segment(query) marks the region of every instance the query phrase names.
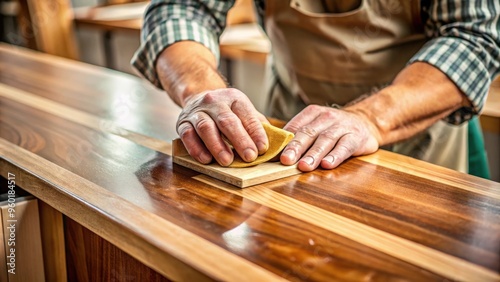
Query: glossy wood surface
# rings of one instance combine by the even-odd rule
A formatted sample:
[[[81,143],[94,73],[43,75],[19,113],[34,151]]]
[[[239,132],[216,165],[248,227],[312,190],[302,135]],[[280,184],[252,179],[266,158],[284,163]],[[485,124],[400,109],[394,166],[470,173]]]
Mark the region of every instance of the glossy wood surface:
[[[445,280],[500,281],[500,184],[432,165],[382,150],[372,155],[351,159],[333,171],[318,170],[250,187],[243,190],[172,163],[170,141],[177,137],[174,128],[179,109],[162,93],[135,77],[0,44],[0,173],[5,176],[9,172],[16,174],[18,184],[38,198],[152,269],[174,281],[214,280],[235,281],[271,281],[284,279],[297,281],[368,280],[395,280],[440,281]]]

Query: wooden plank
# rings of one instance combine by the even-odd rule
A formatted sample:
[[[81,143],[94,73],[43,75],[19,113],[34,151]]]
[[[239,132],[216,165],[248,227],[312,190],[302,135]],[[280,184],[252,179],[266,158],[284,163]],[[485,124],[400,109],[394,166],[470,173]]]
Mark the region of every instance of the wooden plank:
[[[58,282],[63,282],[67,281],[66,263],[66,259],[63,218],[61,213],[45,203],[39,200],[40,227],[42,242],[45,277],[45,281]]]
[[[41,281],[45,281],[42,246],[40,234],[40,226],[37,199],[21,197],[14,200],[14,212],[10,212],[7,201],[2,203],[1,208],[4,231],[4,238],[6,246],[8,271],[8,282]],[[13,262],[14,269],[8,265]],[[13,255],[13,260],[9,257]]]
[[[267,162],[252,167],[240,168],[223,167],[215,163],[206,165],[200,163],[193,159],[188,153],[180,139],[175,139],[172,144],[173,150],[173,162],[191,169],[236,186],[240,188],[243,188],[283,178],[301,173],[301,171],[297,169],[297,165],[285,166],[278,162]]]
[[[76,222],[67,217],[64,218],[65,227],[65,231],[68,253],[68,281],[136,281],[159,282],[165,282],[170,281],[159,273],[146,266],[131,256]]]

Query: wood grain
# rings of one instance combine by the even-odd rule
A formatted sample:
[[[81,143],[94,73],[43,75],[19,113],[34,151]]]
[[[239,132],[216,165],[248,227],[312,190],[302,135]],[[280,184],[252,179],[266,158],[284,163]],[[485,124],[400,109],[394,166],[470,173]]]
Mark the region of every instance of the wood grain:
[[[23,48],[0,44],[0,83],[57,103],[101,118],[106,121],[111,120],[120,127],[134,132],[164,140],[172,140],[178,136],[172,121],[177,119],[180,109],[165,94],[143,81],[134,76],[121,73],[107,69],[86,64],[74,64],[74,61],[38,52],[31,52]],[[104,123],[102,127],[107,127],[108,123]]]
[[[259,189],[249,189],[242,192],[238,192],[208,178],[204,175],[201,175],[196,178],[201,181],[217,187],[226,191],[235,193],[251,200],[318,226],[385,253],[421,267],[427,269],[451,279],[472,281],[477,279],[481,281],[496,281],[500,278],[497,273],[487,269],[468,262],[423,246],[368,226],[338,215],[327,212],[322,209],[298,200],[277,194],[269,190]]]
[[[72,220],[66,217],[65,220],[65,234],[67,239],[68,265],[68,272],[67,281],[145,281],[158,282],[171,281],[166,278],[119,249],[118,248]]]
[[[7,255],[14,254],[15,258],[14,262],[15,268],[13,268],[14,273],[8,273],[8,281],[11,282],[37,281],[41,282],[45,281],[44,267],[42,245],[40,234],[40,224],[38,215],[38,205],[37,200],[30,197],[20,197],[16,199],[14,218],[10,217],[9,208],[5,202],[0,206],[1,210],[4,230],[4,235],[3,239],[7,253]],[[7,244],[11,238],[11,234],[14,234],[14,245]],[[13,232],[8,231],[11,226],[15,228]],[[14,252],[8,252],[13,248]]]
[[[302,173],[297,169],[296,165],[290,166],[285,166],[278,162],[271,162],[263,163],[253,167],[239,168],[223,167],[215,163],[206,165],[204,165],[193,159],[188,153],[180,139],[175,139],[172,144],[173,148],[173,162],[210,176],[241,188],[243,188],[283,178]]]
[[[66,214],[71,214],[74,219],[91,230],[97,230],[100,236],[116,245],[126,252],[131,252],[142,262],[174,280],[190,280],[203,281],[207,280],[207,274],[217,280],[277,281],[278,277],[266,272],[252,264],[230,253],[226,252],[185,230],[152,214],[145,211],[102,188],[25,150],[15,147],[10,143],[0,138],[0,153],[4,158],[0,166],[2,175],[6,175],[6,170],[24,177],[20,178],[19,184],[58,210]],[[69,195],[60,187],[72,187],[74,195]],[[30,167],[30,174],[23,174],[19,167]],[[84,204],[92,202],[92,210]],[[117,214],[116,206],[120,207],[121,215]],[[105,219],[110,215],[114,220]],[[43,179],[51,180],[46,183]],[[238,268],[238,272],[231,271]],[[212,260],[217,256],[217,261]]]
[[[166,253],[182,257],[192,266],[211,269],[209,276],[217,280],[255,281],[259,279],[274,281],[271,276],[262,275],[258,269],[243,267],[235,257],[224,258],[224,252],[212,252],[210,244],[197,245],[189,234],[182,232],[159,218],[151,218],[145,213],[138,214],[137,206],[130,206],[111,195],[107,195],[95,190],[73,177],[39,159],[34,159],[46,172],[36,169],[36,174],[50,181],[52,187],[45,187],[41,179],[23,175],[21,185],[30,185],[37,196],[44,194],[47,201],[65,213],[69,213],[78,221],[82,221],[101,236],[127,252],[131,252],[143,262],[174,280],[199,279],[195,281],[204,280],[202,276],[195,275],[188,267],[176,264],[174,260],[165,258]],[[365,247],[333,235],[324,237],[323,230],[308,226],[292,231],[301,222],[287,216],[267,215],[255,212],[248,220],[249,228],[262,228],[262,219],[276,219],[278,224],[266,224],[268,230],[251,232],[256,240],[254,244],[249,244],[247,251],[252,251],[251,256],[246,258],[262,263],[270,256],[270,270],[289,279],[316,279],[325,280],[330,277],[337,277],[342,280],[351,279],[359,280],[366,276],[378,277],[385,280],[400,277],[416,277],[421,281],[440,280],[435,275],[376,253]],[[101,215],[113,213],[114,221],[135,228],[126,228],[110,225],[111,221],[104,219],[80,204],[57,192],[57,187],[66,187],[71,183],[78,183],[80,191],[71,190],[83,201],[87,202],[91,198],[101,199],[102,204],[92,201]],[[224,246],[239,255],[247,255],[231,242],[231,233],[224,233],[220,235]],[[199,215],[215,214],[213,208],[199,210]],[[120,206],[120,211],[128,217],[119,220],[120,216],[116,212],[115,206]],[[290,242],[288,238],[299,230],[297,241]],[[176,224],[180,224],[189,215],[181,213]],[[186,223],[191,227],[184,227],[192,230],[196,225],[194,220]],[[238,235],[240,225],[232,223],[232,228]],[[5,167],[19,175],[23,174],[9,165]],[[359,257],[361,253],[367,260],[359,266]],[[203,233],[210,238],[213,236],[203,226]],[[286,238],[283,243],[276,237],[279,233]],[[190,189],[200,186],[200,182],[195,181],[192,185]],[[155,248],[149,247],[145,242],[154,243]],[[210,187],[202,186],[198,190],[203,191]],[[218,192],[219,197],[211,198],[214,202],[221,199]],[[139,231],[143,240],[136,239]],[[284,251],[285,257],[275,256]],[[228,209],[223,207],[221,211],[227,214]],[[239,218],[226,217],[232,221]],[[81,208],[86,212],[77,212]],[[12,153],[7,157],[12,159]],[[141,257],[147,253],[147,258]],[[222,276],[216,275],[220,271]],[[199,209],[195,206],[193,211]],[[233,269],[238,269],[236,274]]]
[[[62,214],[44,202],[38,201],[39,211],[40,229],[42,245],[45,279],[46,281],[61,282],[67,281],[65,246],[63,219]]]
[[[78,270],[67,269],[71,279],[87,281],[98,277],[128,277],[130,267],[138,270],[135,277],[160,279],[159,274],[171,280],[304,281],[393,281],[500,280],[500,184],[381,150],[372,155],[350,159],[334,170],[316,170],[241,189],[174,164],[167,148],[176,136],[175,122],[179,109],[163,94],[134,77],[0,44],[0,174],[15,173],[17,183],[49,206],[62,213],[68,223],[66,247],[72,253],[67,264],[78,264]],[[119,112],[123,97],[135,97],[127,104],[128,112]],[[117,127],[99,126],[104,121]],[[129,96],[138,91],[147,95]]]
[[[9,86],[0,83],[0,97],[5,97],[36,109],[42,110],[50,114],[56,115],[65,119],[85,126],[97,130],[117,135],[157,151],[171,155],[172,149],[171,144],[161,140],[145,136],[120,127],[115,121],[107,120],[89,114],[41,97],[36,96]]]
[[[196,226],[213,226],[207,230],[215,228],[221,224],[219,216],[212,218],[208,217],[205,223],[200,225],[200,218],[210,215],[219,215],[213,211],[218,210],[224,211],[224,214],[228,215],[227,220],[229,225],[226,230],[230,230],[240,223],[231,223],[234,221],[238,222],[241,217],[240,215],[234,215],[235,212],[240,213],[236,208],[233,213],[228,213],[228,209],[222,205],[216,207],[212,206],[220,201],[220,199],[227,198],[227,193],[220,194],[220,190],[216,188],[208,189],[210,186],[200,186],[200,182],[194,181],[189,181],[189,172],[186,177],[181,177],[181,174],[176,174],[176,182],[166,182],[173,186],[164,192],[159,188],[165,186],[163,178],[169,179],[173,174],[167,170],[169,161],[159,156],[158,161],[150,162],[135,174],[139,176],[142,184],[149,187],[148,194],[137,197],[141,190],[140,185],[135,185],[133,179],[127,178],[127,168],[121,165],[120,169],[124,180],[122,185],[113,185],[105,178],[111,178],[113,174],[105,175],[102,170],[99,174],[92,173],[84,174],[87,177],[120,195],[139,206],[143,206],[151,211],[159,212],[164,209],[160,214],[166,219],[212,241],[216,240],[217,244],[223,248],[229,248],[228,251],[236,251],[219,235],[216,237],[202,229],[194,228]],[[320,257],[312,251],[306,256],[314,260],[318,260],[319,266],[313,267],[322,269],[321,275],[344,277],[344,272],[337,273],[327,270],[333,265],[323,262],[324,259],[334,262],[342,258],[346,265],[357,264],[357,259],[355,254],[349,248],[345,251],[349,256],[340,258],[330,259],[329,256],[338,256],[332,251],[325,253]],[[283,230],[283,236],[290,237],[289,234],[296,232],[292,229],[284,227],[288,225],[293,226],[300,226],[300,222],[289,223],[292,220],[283,215],[270,215],[269,218],[279,218],[278,221],[287,223],[282,226],[269,226],[270,230],[260,230],[260,224],[257,223],[256,233],[261,234],[266,234],[275,233],[270,239],[276,242],[276,230]],[[395,268],[394,265],[399,263],[393,262],[389,257],[385,257],[382,261],[391,262],[391,274],[385,274],[387,266],[381,265],[376,272],[378,276],[396,277],[400,275],[407,276],[416,276],[419,271],[414,270],[408,265]],[[41,130],[48,122],[44,120],[44,116],[35,116],[31,119],[29,115],[37,112],[33,111],[29,113],[25,113],[24,118],[29,118],[33,121],[38,121],[38,123],[31,123],[38,132],[29,135],[38,136],[44,136],[59,143],[63,141],[56,141],[63,136],[59,134],[53,136],[49,133]],[[284,260],[270,263],[259,259],[254,262],[278,273],[282,274],[293,268],[296,262]],[[73,163],[67,163],[56,157],[60,153],[50,154],[52,149],[49,145],[48,147],[36,149],[39,154],[52,161],[64,166],[73,165]],[[262,252],[268,253],[271,251],[265,247],[262,250],[258,249],[251,250],[247,253],[240,253],[240,255],[252,261],[259,257]],[[301,253],[297,247],[308,241],[308,239],[304,241],[303,237],[299,237],[292,243],[287,243],[288,239],[279,245],[286,246],[287,249],[297,249],[293,252]],[[302,234],[305,238],[314,238],[315,241],[322,241],[328,243],[322,245],[321,250],[325,249],[330,250],[329,244],[338,244],[332,237],[325,240],[317,237],[319,235]],[[367,261],[360,273],[369,273],[375,261]],[[69,129],[70,124],[56,123],[53,116],[49,121],[58,128]],[[148,198],[152,196],[162,202],[152,206],[148,201],[144,201],[144,197]],[[107,147],[105,138],[96,138],[96,144]],[[122,156],[121,161],[135,168],[133,158],[125,160]],[[104,159],[98,158],[95,164],[105,168]],[[191,194],[186,191],[198,190],[192,197],[186,197],[185,193]],[[127,186],[133,189],[135,193],[128,193],[122,188]],[[167,200],[169,194],[178,190],[180,194],[173,194],[174,198]],[[287,274],[295,277],[305,275],[295,271],[291,274]],[[314,230],[313,226],[305,226],[303,230]],[[85,134],[85,130],[81,128],[74,131]],[[36,145],[32,142],[27,142],[25,146]],[[21,108],[14,108],[10,105],[13,110],[21,111]],[[78,171],[77,167],[67,167],[73,170]],[[365,253],[371,252],[358,246]],[[16,124],[16,128],[21,129],[21,124]],[[91,159],[87,157],[85,162],[91,162]],[[165,205],[165,202],[171,203],[171,207]],[[314,234],[321,234],[321,231],[314,231]],[[136,227],[139,229],[145,228],[141,225]],[[93,230],[102,236],[99,230]],[[342,245],[350,246],[351,244],[342,243]],[[179,205],[179,201],[187,203]],[[116,144],[109,147],[116,148]],[[113,155],[109,155],[108,158],[113,158]],[[191,188],[185,189],[188,184]],[[78,142],[67,142],[74,144]],[[117,186],[118,190],[112,187]],[[14,123],[9,119],[9,123]],[[305,265],[309,262],[304,261]],[[222,202],[228,204],[228,201]],[[307,243],[305,247],[310,246]],[[130,146],[126,146],[131,150]],[[163,177],[158,175],[166,175]],[[374,254],[370,256],[378,256]]]
[[[33,33],[26,36],[33,36],[36,42],[37,49],[47,53],[72,59],[78,59],[78,52],[76,40],[73,28],[73,22],[70,1],[64,0],[49,0],[45,1],[25,0],[19,0],[27,4],[22,4],[21,7],[28,7],[29,13],[23,13],[29,15],[29,20]]]

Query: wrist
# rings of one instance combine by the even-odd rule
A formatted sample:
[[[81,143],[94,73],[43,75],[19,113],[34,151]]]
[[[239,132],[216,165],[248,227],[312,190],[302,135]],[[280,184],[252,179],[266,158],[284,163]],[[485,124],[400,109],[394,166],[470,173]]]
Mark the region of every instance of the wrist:
[[[190,41],[182,41],[173,44],[164,50],[159,56],[156,63],[156,71],[162,86],[170,97],[180,106],[184,107],[191,96],[195,96],[203,92],[227,87],[226,81],[219,73],[217,69],[217,64],[214,56],[208,48],[198,43]]]
[[[392,113],[390,109],[396,106],[388,92],[393,91],[389,86],[376,93],[372,94],[357,102],[349,105],[342,109],[356,115],[363,121],[373,137],[374,137],[380,146],[382,146],[392,142],[386,138],[395,125],[391,122],[390,117]]]

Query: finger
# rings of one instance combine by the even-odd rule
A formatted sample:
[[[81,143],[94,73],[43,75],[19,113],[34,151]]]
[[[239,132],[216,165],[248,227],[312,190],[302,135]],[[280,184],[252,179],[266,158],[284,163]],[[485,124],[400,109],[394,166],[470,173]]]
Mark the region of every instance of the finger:
[[[318,116],[324,111],[324,107],[323,107],[316,105],[309,105],[303,110],[289,121],[283,128],[284,129],[293,133],[297,133],[298,129],[310,123]]]
[[[317,168],[328,153],[330,153],[335,146],[343,135],[342,131],[336,130],[326,130],[320,134],[312,146],[304,155],[298,162],[298,168],[302,171],[311,171]]]
[[[209,164],[212,160],[212,155],[208,149],[207,149],[202,141],[199,137],[192,125],[188,122],[181,122],[177,127],[177,131],[184,145],[188,152],[194,159],[203,164]]]
[[[256,159],[258,155],[258,151],[255,144],[248,133],[245,129],[242,122],[239,117],[228,108],[222,110],[218,112],[214,118],[217,126],[229,141],[236,151],[241,158],[246,162],[250,162]]]
[[[238,101],[233,104],[232,107],[233,112],[239,117],[245,130],[255,145],[258,151],[259,156],[260,155],[265,153],[269,147],[269,141],[266,133],[262,125],[263,122],[269,123],[268,122],[264,115],[258,112],[248,99],[248,101]]]
[[[348,158],[352,156],[355,151],[360,147],[360,142],[356,139],[354,134],[346,134],[340,138],[335,146],[331,152],[321,160],[321,167],[325,169],[333,169],[339,165]]]
[[[231,149],[228,145],[223,139],[217,126],[215,121],[207,114],[202,112],[199,112],[192,115],[189,119],[199,137],[203,142],[205,146],[214,157],[218,163],[222,166],[227,166],[233,162],[234,156]]]
[[[305,113],[316,117],[310,123],[302,126],[296,130],[294,139],[286,146],[280,158],[281,162],[286,165],[291,165],[295,163],[299,160],[306,150],[308,150],[314,143],[320,134],[324,131],[330,126],[332,121],[328,119],[329,115],[324,116],[323,114],[318,115],[318,112],[305,112]],[[309,117],[304,119],[310,119]]]

